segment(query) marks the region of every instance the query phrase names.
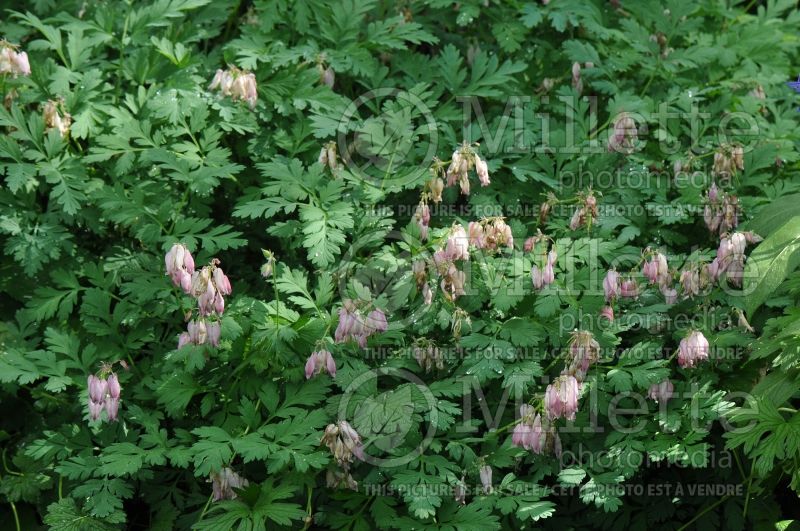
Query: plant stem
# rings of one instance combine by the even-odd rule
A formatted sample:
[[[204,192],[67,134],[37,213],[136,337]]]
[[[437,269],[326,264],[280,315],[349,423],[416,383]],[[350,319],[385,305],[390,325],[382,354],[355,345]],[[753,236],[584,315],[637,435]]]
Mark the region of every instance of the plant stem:
[[[726,495],[707,507],[702,511],[697,514],[688,522],[676,531],[682,531],[686,529],[697,520],[703,516],[703,515],[712,510],[725,501],[730,497],[730,495]]]
[[[10,502],[11,507],[14,517],[16,529],[16,531],[20,531],[21,529],[17,510],[14,502]]]

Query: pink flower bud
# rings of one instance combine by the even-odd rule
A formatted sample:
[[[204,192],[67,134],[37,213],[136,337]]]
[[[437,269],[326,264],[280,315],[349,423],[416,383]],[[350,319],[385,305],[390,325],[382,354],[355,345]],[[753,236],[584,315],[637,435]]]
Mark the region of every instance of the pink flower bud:
[[[469,260],[469,239],[464,229],[461,225],[456,225],[451,232],[451,233],[447,240],[445,250],[450,260]]]
[[[335,72],[331,67],[327,67],[324,71],[322,75],[322,82],[330,88],[333,88],[335,80]]]
[[[536,242],[536,238],[532,237],[528,237],[525,241],[523,247],[524,251],[527,252],[531,252],[533,249]]]
[[[730,245],[733,255],[737,257],[743,256],[746,248],[747,240],[745,234],[737,232],[730,236]]]
[[[678,294],[677,295],[677,290],[666,285],[661,285],[661,292],[663,296],[664,294],[666,304],[672,305],[676,303]]]
[[[99,419],[104,407],[104,402],[96,402],[90,398],[89,402],[88,402],[90,417],[91,420],[95,421]]]
[[[585,209],[581,207],[576,210],[573,215],[570,221],[569,228],[572,230],[576,230],[580,228],[585,222]]]
[[[423,287],[422,293],[423,295],[423,300],[426,305],[430,305],[432,303],[433,293],[429,285],[426,283]]]
[[[657,403],[665,403],[673,396],[674,387],[668,378],[661,382],[650,386],[648,393],[648,397],[652,399]]]
[[[331,377],[336,377],[336,365],[333,356],[329,351],[325,350],[324,352],[325,364],[326,369],[328,373]]]
[[[541,454],[544,450],[547,437],[547,432],[543,429],[541,416],[537,414],[534,418],[526,443],[527,443],[527,448],[536,454]]]
[[[643,276],[647,278],[651,284],[655,283],[657,279],[657,263],[654,261],[647,261],[643,264],[642,271]]]
[[[219,321],[214,321],[206,324],[207,336],[209,344],[214,347],[218,347],[221,335],[221,326]]]
[[[178,271],[180,287],[183,291],[188,294],[191,292],[192,284],[192,278],[190,274],[185,270]]]
[[[119,399],[112,398],[108,398],[104,403],[106,414],[107,412],[108,421],[112,422],[117,420],[118,411],[119,405]]]
[[[716,203],[719,199],[719,190],[715,183],[713,181],[707,193],[709,202]]]
[[[731,241],[729,237],[723,237],[720,241],[717,252],[716,258],[719,260],[720,264],[726,264],[729,258],[733,253],[733,246]]]
[[[699,273],[695,270],[686,270],[681,273],[680,280],[684,297],[685,298],[690,298],[696,296],[699,292]]]
[[[339,321],[334,336],[336,343],[346,342],[349,337],[353,324],[353,318],[350,312],[343,306],[339,311]]]
[[[28,57],[26,52],[21,52],[16,54],[15,60],[17,73],[23,75],[30,75],[31,71],[29,62]]]
[[[531,429],[527,424],[519,423],[515,427],[512,433],[512,446],[523,447],[523,442],[525,438],[525,433]]]
[[[635,280],[631,278],[622,281],[620,285],[620,296],[624,298],[637,298],[639,293],[637,284]]]
[[[185,248],[183,255],[183,266],[190,276],[194,273],[195,269],[195,264],[192,256],[189,250]]]
[[[108,393],[112,399],[120,399],[121,388],[116,373],[111,373],[106,380],[107,384]]]
[[[483,490],[486,494],[491,493],[492,489],[492,469],[489,465],[485,465],[480,467],[479,472],[480,480],[482,484]]]
[[[193,344],[200,345],[205,343],[207,338],[207,329],[205,321],[201,319],[196,321],[190,321],[187,326],[188,335],[190,339]]]
[[[480,249],[484,247],[485,243],[484,238],[484,233],[482,225],[478,222],[470,222],[468,226],[468,233],[469,243]]]
[[[92,374],[88,378],[88,385],[89,395],[92,401],[102,404],[106,397],[108,389],[108,384],[105,379],[101,379]]]
[[[544,280],[542,271],[540,270],[538,266],[534,264],[531,269],[531,277],[533,285],[536,290],[541,289],[544,285]]]
[[[308,359],[305,366],[305,374],[307,379],[317,375],[324,371],[328,373],[331,377],[335,377],[336,373],[336,367],[334,359],[331,353],[325,349],[311,354]]]
[[[305,365],[305,375],[306,379],[309,379],[317,373],[317,363],[318,361],[317,352],[311,352],[313,353],[309,356]]]
[[[698,361],[707,360],[709,356],[709,343],[702,333],[698,331],[692,331],[679,343],[678,361],[680,366],[686,368],[691,368],[695,366]]]
[[[216,89],[222,85],[223,80],[225,73],[222,69],[217,69],[215,74],[208,88],[212,90]]]
[[[547,387],[544,400],[545,410],[549,419],[564,418],[574,421],[576,412],[578,408],[579,386],[576,377],[569,375],[562,375]]]
[[[249,485],[248,480],[243,478],[228,467],[224,467],[218,472],[211,474],[212,492],[212,497],[213,501],[227,500],[231,500],[237,497],[236,489],[241,489]]]
[[[600,311],[599,315],[604,318],[610,322],[614,322],[614,312],[612,307],[610,306],[604,306]]]
[[[442,202],[442,195],[444,187],[444,183],[442,179],[437,177],[438,178],[433,179],[430,184],[432,200],[436,203]]]
[[[742,233],[745,237],[747,243],[750,244],[755,244],[760,242],[763,241],[763,237],[751,231],[746,231]]]
[[[551,285],[554,281],[554,271],[553,264],[548,261],[545,266],[542,272],[542,281],[544,285]]]
[[[670,281],[670,277],[668,264],[667,259],[665,255],[661,253],[656,253],[654,260],[657,265],[657,280],[660,285],[662,285]]]
[[[191,338],[188,332],[184,332],[179,335],[177,350],[178,349],[180,349],[189,344],[191,344]]]
[[[218,315],[222,315],[224,312],[224,305],[225,305],[223,296],[219,293],[218,292],[214,300],[214,306],[215,310]]]
[[[388,323],[386,319],[385,315],[380,309],[376,309],[368,314],[367,319],[367,325],[369,329],[379,332],[385,332],[388,328]]]
[[[605,297],[607,302],[610,302],[620,296],[620,283],[619,274],[614,270],[609,270],[603,282]]]
[[[488,167],[486,162],[482,160],[476,155],[475,157],[476,161],[475,162],[476,172],[478,176],[480,182],[483,187],[490,185],[490,180],[488,171]]]
[[[213,272],[214,282],[216,286],[218,291],[223,295],[230,295],[232,291],[231,285],[228,278],[224,273],[222,269],[218,267],[216,267]]]

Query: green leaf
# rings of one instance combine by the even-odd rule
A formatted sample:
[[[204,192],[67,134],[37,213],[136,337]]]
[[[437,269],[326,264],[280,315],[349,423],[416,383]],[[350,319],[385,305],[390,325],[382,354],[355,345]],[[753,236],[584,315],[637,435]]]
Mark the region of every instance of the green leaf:
[[[747,260],[744,273],[743,290],[746,314],[752,315],[778,287],[783,281],[800,263],[800,216],[794,216],[758,245],[752,252]]]
[[[51,531],[111,531],[118,528],[117,527],[93,517],[77,508],[75,501],[71,498],[64,498],[59,501],[51,504],[47,508],[47,513],[44,518],[44,522]]]

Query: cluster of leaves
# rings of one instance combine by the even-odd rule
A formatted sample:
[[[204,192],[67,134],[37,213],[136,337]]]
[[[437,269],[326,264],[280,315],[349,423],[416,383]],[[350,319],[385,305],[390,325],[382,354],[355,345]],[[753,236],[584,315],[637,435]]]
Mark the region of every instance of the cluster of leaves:
[[[0,76],[0,176],[0,291],[0,392],[2,457],[0,519],[21,529],[260,529],[271,527],[437,529],[683,527],[741,530],[788,520],[800,485],[800,415],[795,408],[800,377],[800,280],[792,274],[800,261],[800,190],[796,101],[786,84],[800,55],[796,3],[564,0],[550,2],[321,0],[40,1],[3,13],[0,35],[29,53],[31,76]],[[748,258],[743,290],[721,289],[668,306],[654,289],[621,306],[610,326],[595,317],[605,302],[600,286],[607,268],[634,269],[645,246],[662,249],[675,269],[712,257],[718,241],[703,225],[703,195],[712,182],[712,156],[722,142],[747,145],[743,169],[726,188],[738,197],[744,226],[765,238]],[[512,447],[509,435],[520,402],[541,403],[542,379],[558,376],[572,328],[593,331],[605,354],[585,379],[579,414],[562,437],[565,459]],[[454,222],[465,224],[491,212],[507,215],[517,250],[477,256],[468,264],[469,293],[453,302],[438,295],[426,306],[410,265],[436,251]],[[164,273],[164,254],[176,241],[186,244],[200,265],[219,258],[235,290],[225,309],[220,348],[175,345],[189,307]],[[479,143],[493,182],[465,197],[449,187],[431,222],[430,241],[422,241],[413,216],[434,155],[445,160],[461,142]],[[336,377],[304,378],[305,359],[334,329],[344,299],[368,301],[388,314],[389,331],[371,336],[366,351],[354,343],[328,344],[338,365]],[[326,425],[346,419],[368,440],[374,460],[352,465],[357,491],[326,484],[337,463],[320,440]],[[105,362],[123,361],[120,421],[102,424],[88,421],[86,378]],[[530,285],[531,258],[521,243],[538,229],[552,238],[559,257],[555,285],[538,293]],[[214,72],[230,64],[255,73],[259,101],[254,109],[207,89]],[[689,369],[677,368],[674,351],[688,329],[701,329],[713,346],[736,354]],[[645,144],[631,154],[606,153],[601,140],[620,111],[636,114]],[[587,228],[569,229],[569,200],[591,188],[600,200],[600,216]],[[212,502],[209,476],[228,466],[250,482],[233,500]],[[41,106],[60,97],[73,119],[68,137],[46,127]],[[425,372],[412,357],[412,346],[422,338],[436,343],[445,357],[443,368]],[[677,394],[665,408],[633,398],[669,376]],[[334,142],[341,158],[335,170],[317,162],[321,147]],[[720,137],[730,115],[747,115],[751,127]],[[538,207],[551,193],[563,200],[546,221],[538,218]],[[487,464],[496,473],[492,493],[481,492],[478,469]],[[264,248],[278,259],[268,280],[260,276]],[[744,310],[756,332],[737,327],[734,308]],[[582,64],[582,94],[571,83],[573,63]],[[678,160],[691,163],[694,174],[671,175]],[[452,494],[462,480],[469,490],[463,506]],[[734,486],[723,493],[691,489],[703,485]],[[682,116],[664,122],[660,112]]]

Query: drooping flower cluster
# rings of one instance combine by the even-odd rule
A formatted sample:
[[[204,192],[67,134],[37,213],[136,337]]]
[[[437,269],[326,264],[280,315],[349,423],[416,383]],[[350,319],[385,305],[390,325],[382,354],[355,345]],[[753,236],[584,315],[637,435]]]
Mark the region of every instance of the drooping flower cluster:
[[[327,167],[332,171],[336,171],[338,167],[336,143],[332,141],[327,143],[321,148],[318,161],[322,166]]]
[[[69,135],[72,119],[71,115],[64,110],[64,104],[63,100],[54,101],[49,99],[44,106],[43,113],[43,120],[47,129],[54,129],[58,130],[61,137],[64,138]]]
[[[536,454],[540,454],[552,450],[557,457],[560,457],[562,450],[560,438],[553,424],[536,412],[532,406],[525,404],[520,407],[520,421],[515,427],[512,433],[512,445],[526,449]]]
[[[420,240],[424,241],[428,239],[429,226],[431,218],[430,211],[427,203],[423,200],[417,205],[414,216],[414,219],[418,226],[420,231]]]
[[[549,419],[565,418],[568,420],[574,420],[576,412],[578,408],[578,401],[580,393],[580,385],[575,376],[567,374],[561,374],[553,383],[549,384],[545,392],[544,405],[546,414]]]
[[[266,260],[264,264],[261,265],[260,272],[261,276],[265,279],[269,279],[272,275],[275,266],[276,260],[274,254],[270,251],[262,248],[262,254]]]
[[[453,226],[443,248],[436,251],[433,256],[434,264],[441,280],[440,287],[445,297],[449,300],[454,300],[458,297],[465,294],[464,288],[466,279],[465,273],[457,268],[455,262],[459,260],[469,261],[469,238],[463,227],[457,224]]]
[[[320,349],[320,350],[312,352],[307,361],[305,367],[305,375],[307,380],[323,372],[325,372],[334,378],[336,374],[336,366],[335,361],[332,355],[328,350]]]
[[[103,410],[105,410],[107,421],[112,422],[117,420],[121,390],[117,375],[111,371],[111,366],[104,366],[99,377],[93,374],[89,374],[87,383],[88,391],[88,402],[89,412],[91,420],[95,421],[99,419]]]
[[[616,152],[628,154],[632,153],[638,140],[638,131],[635,121],[626,113],[621,113],[614,122],[613,127],[613,133],[608,137],[607,150],[610,152]]]
[[[225,302],[224,297],[232,294],[232,288],[228,278],[219,266],[219,260],[212,258],[211,265],[203,267],[200,271],[195,273],[192,280],[192,295],[197,297],[199,313],[202,318],[216,314],[220,317],[224,312]]]
[[[708,274],[711,279],[717,281],[724,273],[727,279],[735,286],[741,286],[744,271],[745,253],[746,245],[760,242],[763,238],[750,231],[745,232],[736,232],[732,234],[723,236],[720,241],[715,259],[712,262],[708,267]]]
[[[191,253],[183,244],[174,244],[165,257],[165,262],[167,273],[171,278],[175,286],[180,286],[184,292],[197,299],[199,319],[188,320],[187,331],[182,333],[178,339],[178,349],[190,344],[199,345],[208,343],[213,347],[218,347],[221,334],[221,326],[219,318],[224,314],[225,303],[224,297],[230,295],[232,291],[230,281],[223,271],[219,266],[219,260],[213,259],[210,264],[197,271]]]
[[[699,272],[695,267],[690,267],[681,271],[679,282],[681,286],[683,297],[684,299],[691,298],[698,295],[700,293],[701,285],[701,278]]]
[[[218,472],[211,473],[210,479],[212,486],[212,497],[213,501],[228,500],[234,499],[238,496],[234,489],[241,489],[249,485],[248,480],[243,478],[229,467],[224,467]]]
[[[469,171],[474,168],[478,177],[481,186],[488,186],[490,182],[487,163],[479,157],[474,148],[475,145],[464,143],[457,149],[453,153],[450,164],[446,171],[447,182],[446,183],[448,187],[458,184],[463,195],[469,195],[470,191]]]
[[[423,339],[418,339],[412,348],[413,357],[422,369],[427,373],[435,368],[439,370],[444,369],[444,357],[437,346],[431,341]]]
[[[590,226],[595,222],[598,216],[597,203],[597,199],[591,191],[586,194],[578,197],[582,204],[582,205],[578,207],[571,218],[569,226],[571,230],[577,230],[587,224]]]
[[[442,201],[442,195],[445,185],[444,181],[439,177],[435,177],[426,183],[427,188],[428,188],[431,199],[434,203],[438,203]]]
[[[364,460],[363,444],[360,436],[352,426],[346,420],[341,420],[334,424],[329,424],[326,428],[320,443],[327,445],[340,469],[329,470],[327,477],[329,486],[342,486],[353,489],[357,489],[357,483],[350,473],[350,467],[354,461],[354,457],[360,460]]]
[[[512,232],[510,226],[506,224],[504,218],[500,217],[492,217],[490,218],[484,218],[477,222],[470,222],[467,230],[469,243],[479,249],[491,251],[495,251],[503,247],[513,249],[514,241]]]
[[[223,96],[230,96],[234,101],[239,100],[247,102],[251,109],[255,107],[258,98],[257,91],[257,85],[255,75],[251,72],[231,66],[226,70],[218,69],[209,87],[209,90],[219,89]]]
[[[187,325],[187,331],[182,333],[179,337],[178,342],[178,349],[190,344],[197,345],[201,345],[207,342],[213,347],[218,347],[221,334],[221,327],[219,321],[207,321],[204,319],[190,320]]]
[[[707,360],[709,356],[709,343],[701,331],[690,331],[688,335],[681,340],[679,344],[678,357],[678,362],[681,367],[686,368],[693,368],[700,361]]]
[[[713,182],[706,195],[706,204],[704,210],[704,222],[711,233],[716,233],[723,234],[737,227],[739,220],[739,206],[737,196],[720,191],[716,185],[717,184]]]
[[[185,293],[190,294],[192,286],[192,276],[195,271],[195,266],[193,258],[188,249],[182,244],[175,243],[165,257],[165,262],[167,274],[171,277],[173,284],[177,287],[181,287]]]
[[[648,397],[660,404],[666,403],[673,395],[674,387],[672,383],[668,378],[659,383],[655,383],[651,385],[648,391]]]
[[[569,348],[570,363],[564,374],[573,375],[580,382],[584,380],[591,365],[599,360],[600,356],[600,345],[591,332],[587,331],[580,331],[576,330],[572,334],[568,344]]]
[[[388,323],[385,315],[383,311],[376,308],[364,316],[354,301],[350,299],[345,299],[339,313],[339,322],[335,332],[334,338],[336,343],[343,343],[351,340],[356,341],[361,348],[366,348],[367,344],[367,338],[374,333],[385,332],[388,328]]]
[[[603,284],[606,301],[610,303],[619,298],[637,299],[639,295],[639,285],[632,274],[624,278],[620,276],[618,272],[612,269],[608,271],[604,279]]]
[[[736,175],[737,170],[744,170],[744,152],[742,146],[735,145],[723,144],[714,155],[712,173],[722,179],[728,180],[731,176]]]
[[[342,470],[337,468],[329,468],[326,473],[326,486],[329,488],[345,488],[356,491],[358,490],[358,484],[352,476],[349,471]]]
[[[417,260],[412,263],[412,272],[415,278],[417,287],[420,288],[423,296],[423,300],[426,305],[432,304],[433,292],[428,282],[428,266],[425,260]]]
[[[554,267],[557,260],[557,254],[554,248],[546,254],[545,263],[541,269],[535,262],[532,266],[530,274],[534,288],[538,290],[550,285],[555,281],[555,274]]]
[[[0,42],[0,75],[9,74],[16,78],[21,75],[26,76],[31,73],[28,57],[26,52],[18,52],[17,47],[4,40]]]

